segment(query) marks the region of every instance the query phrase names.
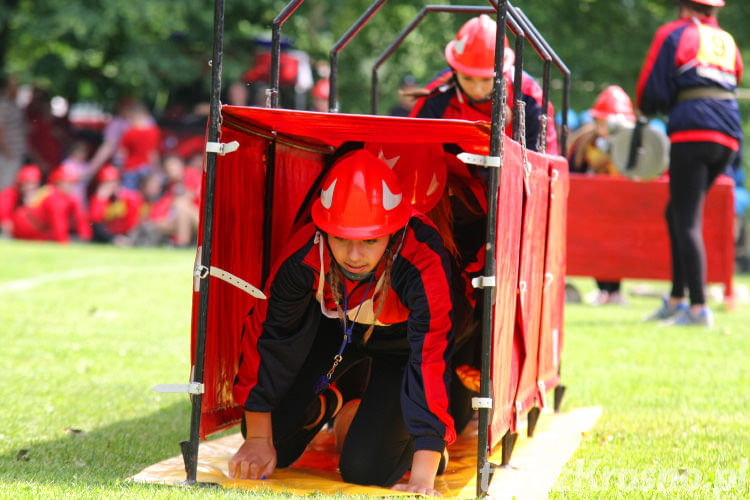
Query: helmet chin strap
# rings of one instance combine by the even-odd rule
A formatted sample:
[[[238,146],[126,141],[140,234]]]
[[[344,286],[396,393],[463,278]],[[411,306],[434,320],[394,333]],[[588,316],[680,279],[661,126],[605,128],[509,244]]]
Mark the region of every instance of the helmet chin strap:
[[[374,272],[375,271],[371,271],[363,273],[353,273],[349,271],[339,263],[337,263],[342,272],[346,278],[352,281],[362,281],[371,277]]]

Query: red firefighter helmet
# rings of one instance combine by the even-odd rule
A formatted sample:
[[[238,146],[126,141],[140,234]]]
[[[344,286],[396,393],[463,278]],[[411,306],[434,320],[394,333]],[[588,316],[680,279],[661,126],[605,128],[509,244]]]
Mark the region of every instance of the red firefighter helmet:
[[[16,180],[15,178],[17,184],[28,183],[32,182],[37,183],[41,182],[42,175],[40,170],[38,166],[29,164],[20,168],[16,174]]]
[[[466,22],[459,30],[455,39],[446,44],[445,53],[446,60],[452,68],[466,75],[483,78],[494,77],[494,57],[497,27],[495,21],[485,13]]]
[[[689,0],[695,3],[716,7],[722,7],[726,4],[724,0]]]
[[[364,148],[386,163],[392,169],[398,180],[405,198],[414,208],[423,213],[429,212],[439,201],[445,188],[447,176],[446,155],[439,144],[367,143]]]
[[[612,116],[621,115],[628,121],[635,122],[635,117],[631,99],[621,87],[612,84],[599,94],[590,112],[593,117],[605,120]]]
[[[314,98],[322,99],[326,100],[329,99],[330,91],[330,84],[329,79],[324,78],[317,81],[312,90],[311,93]]]
[[[314,202],[311,213],[313,221],[318,228],[327,233],[336,237],[356,240],[373,239],[392,234],[406,225],[411,214],[411,208],[404,197],[395,174],[384,162],[366,150],[357,150],[342,157],[336,162],[324,182],[320,197]]]
[[[62,164],[52,171],[48,180],[52,184],[56,184],[62,182],[70,183],[74,183],[78,181],[79,177],[78,173],[76,169],[73,165],[67,164]]]
[[[108,164],[102,167],[97,174],[96,178],[99,183],[111,181],[116,181],[120,180],[120,175],[118,170],[114,165]]]

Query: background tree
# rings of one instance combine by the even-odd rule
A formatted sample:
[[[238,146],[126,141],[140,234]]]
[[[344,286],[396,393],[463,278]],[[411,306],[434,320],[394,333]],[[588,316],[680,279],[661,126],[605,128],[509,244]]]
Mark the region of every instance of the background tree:
[[[71,101],[92,100],[111,106],[122,93],[136,94],[158,110],[175,101],[195,102],[207,99],[210,76],[208,64],[212,49],[213,2],[209,0],[130,0],[122,3],[103,0],[7,0],[0,5],[0,67]],[[674,0],[515,0],[514,5],[523,9],[573,72],[572,106],[579,110],[589,107],[599,90],[610,84],[619,84],[632,96],[638,72],[656,28],[676,16]],[[339,56],[339,100],[343,112],[370,112],[370,75],[373,62],[426,3],[482,5],[475,0],[390,0]],[[381,113],[395,101],[398,80],[408,72],[422,83],[427,83],[445,64],[442,50],[468,16],[430,13],[381,69]],[[284,26],[283,35],[291,38],[296,49],[307,51],[314,60],[327,60],[330,48],[365,10],[372,0],[307,0]],[[252,65],[256,38],[269,38],[272,20],[288,2],[284,0],[232,0],[226,2],[224,53],[224,83],[238,79]],[[750,34],[743,24],[750,14],[750,2],[733,1],[720,11],[719,22],[734,35],[747,56],[750,52]],[[532,75],[541,77],[541,63],[527,44],[527,68]],[[559,93],[553,93],[553,103],[559,107]]]

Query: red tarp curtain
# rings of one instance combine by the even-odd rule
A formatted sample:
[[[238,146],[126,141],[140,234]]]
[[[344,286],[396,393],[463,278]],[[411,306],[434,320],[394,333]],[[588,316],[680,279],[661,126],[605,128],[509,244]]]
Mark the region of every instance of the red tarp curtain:
[[[505,138],[504,143],[504,161],[500,176],[498,198],[496,251],[496,293],[494,315],[492,365],[491,373],[494,403],[489,441],[491,448],[499,441],[511,425],[512,409],[515,392],[515,382],[511,376],[511,368],[516,307],[522,224],[523,194],[523,170],[520,145]]]
[[[519,304],[518,325],[520,332],[514,338],[523,342],[523,355],[514,405],[517,414],[524,412],[536,404],[538,400],[537,369],[537,357],[539,342],[541,305],[544,280],[545,250],[546,243],[549,195],[548,157],[529,152],[528,156],[531,167],[528,184],[529,193],[524,202],[523,225],[521,243],[518,298]]]
[[[273,200],[271,255],[277,255],[289,237],[294,218],[306,194],[322,170],[325,153],[330,153],[347,141],[434,143],[454,143],[469,152],[486,154],[489,142],[489,124],[453,120],[436,120],[318,113],[246,107],[223,106],[222,114],[221,142],[239,141],[240,147],[236,152],[217,157],[214,199],[212,265],[229,272],[261,289],[262,251],[267,148],[272,138],[276,139],[275,178]],[[242,321],[256,300],[237,288],[217,279],[212,279],[209,295],[201,427],[201,437],[236,424],[241,416],[241,409],[235,405],[231,391],[239,358]],[[193,308],[193,353],[198,315],[198,290],[194,287]],[[203,220],[198,233],[202,242]]]
[[[545,385],[540,390],[543,404],[546,391],[558,385],[560,381],[559,372],[560,355],[562,350],[565,290],[566,254],[566,229],[567,219],[566,215],[569,184],[568,163],[563,157],[552,157],[549,164],[550,180],[549,213],[547,228],[547,236],[545,264],[545,278],[542,301],[537,380]]]

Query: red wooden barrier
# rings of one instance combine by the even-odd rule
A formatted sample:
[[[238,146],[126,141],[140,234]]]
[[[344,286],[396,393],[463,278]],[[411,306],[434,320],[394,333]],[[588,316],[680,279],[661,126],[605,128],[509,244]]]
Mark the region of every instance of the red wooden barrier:
[[[629,278],[671,280],[671,261],[668,235],[664,213],[668,198],[668,181],[663,179],[637,183],[623,177],[593,176],[582,174],[571,174],[568,207],[569,222],[567,226],[567,275],[589,276],[604,280],[613,281]],[[726,297],[731,297],[734,262],[734,212],[733,181],[727,177],[721,176],[706,196],[703,229],[707,260],[707,282],[724,283]]]

